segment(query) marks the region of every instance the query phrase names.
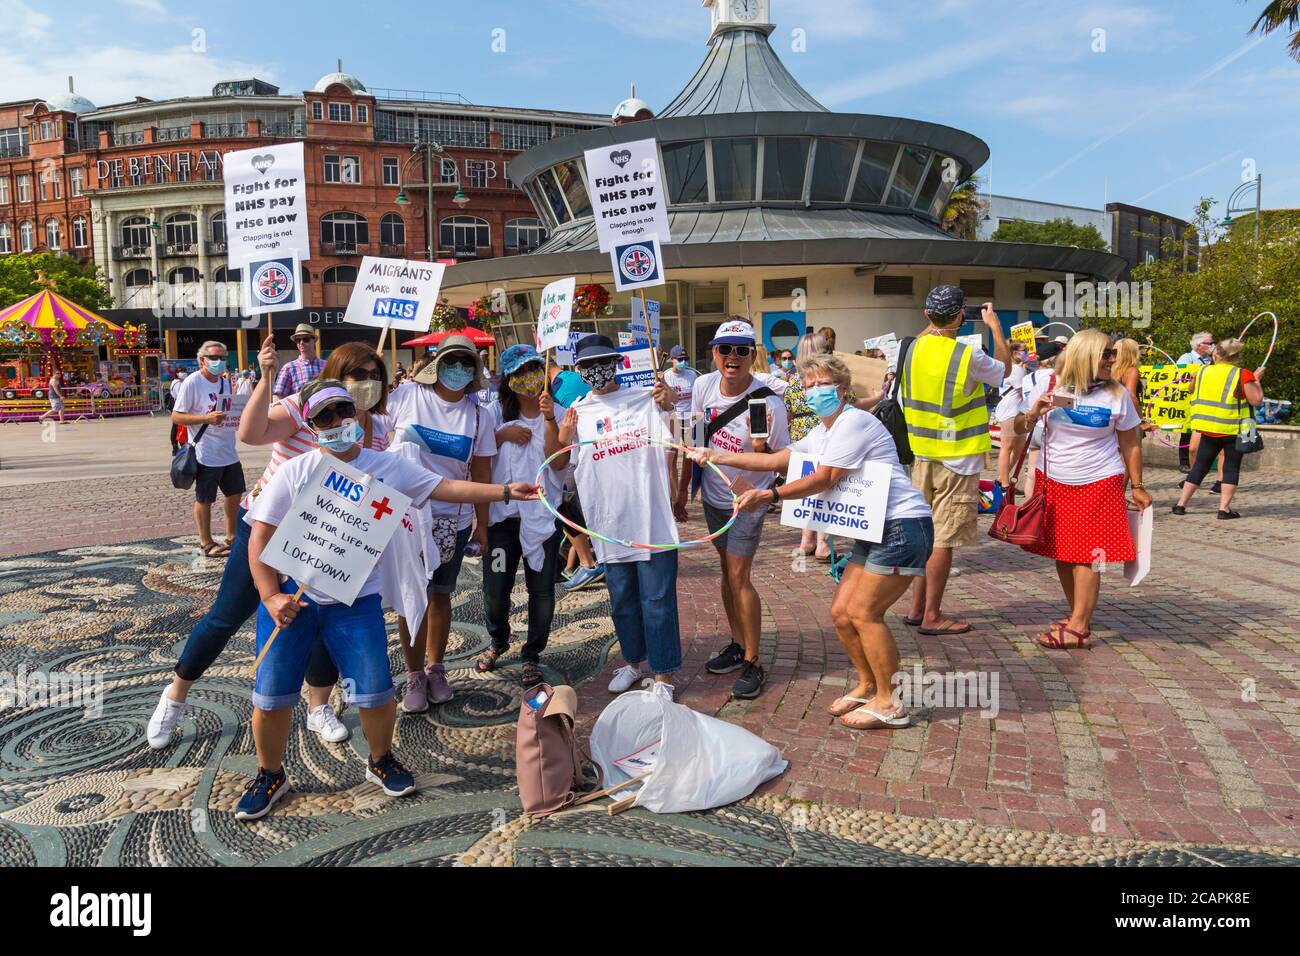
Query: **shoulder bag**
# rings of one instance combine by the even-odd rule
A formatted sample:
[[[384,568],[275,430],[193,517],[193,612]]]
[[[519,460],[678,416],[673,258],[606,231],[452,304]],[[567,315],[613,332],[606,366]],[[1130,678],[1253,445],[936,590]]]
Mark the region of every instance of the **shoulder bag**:
[[[1042,454],[1043,480],[1036,482],[1033,494],[1022,504],[1016,503],[1016,487],[1030,443],[1027,439],[1012,470],[1010,483],[1005,490],[1001,506],[989,531],[989,536],[1027,549],[1042,544],[1045,538],[1048,427],[1046,414],[1043,418]]]
[[[188,490],[194,485],[198,470],[196,447],[210,425],[204,423],[195,434],[192,440],[180,448],[173,458],[170,469],[170,479],[173,487],[179,490]],[[224,392],[225,380],[223,376],[218,392],[218,399]]]
[[[900,464],[909,465],[914,462],[914,456],[911,451],[904,411],[898,397],[907,355],[915,341],[916,337],[906,337],[901,344],[895,371],[895,376],[890,393],[878,403],[873,413],[892,435]]]

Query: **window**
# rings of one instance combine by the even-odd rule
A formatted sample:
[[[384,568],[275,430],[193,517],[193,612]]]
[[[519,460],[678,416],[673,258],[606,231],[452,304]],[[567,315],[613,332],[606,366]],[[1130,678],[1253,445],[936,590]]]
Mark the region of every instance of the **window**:
[[[926,176],[925,181],[918,194],[914,205],[917,209],[937,217],[943,208],[936,201],[943,183],[946,168],[951,170],[950,177],[958,174],[959,168],[954,160],[942,156],[936,155]]]
[[[551,139],[550,123],[531,121],[497,120],[493,127],[502,135],[502,148],[508,150],[525,150]]]
[[[328,105],[328,116],[330,121],[337,122],[352,122],[352,108],[350,103],[344,103],[330,102]]]
[[[757,143],[755,137],[719,139],[712,141],[715,196],[716,202],[753,201],[755,194]]]
[[[566,222],[571,218],[564,200],[562,192],[556,180],[552,170],[546,170],[538,176],[536,182],[540,187],[548,205],[557,221],[561,223]]]
[[[323,160],[324,164],[324,181],[327,183],[337,183],[341,181],[341,157],[334,155],[326,155]]]
[[[399,170],[399,159],[391,157],[384,157],[382,160],[382,180],[384,185],[399,185],[400,181]]]
[[[817,141],[813,175],[810,191],[810,202],[841,202],[845,200],[859,142],[849,139],[822,138]]]
[[[458,172],[456,162],[450,159],[441,159],[440,180],[442,184],[456,184],[459,180]]]
[[[342,251],[348,249],[354,251],[360,245],[367,245],[369,241],[367,220],[358,214],[346,211],[328,213],[321,220],[321,243],[336,245],[335,254],[349,254]]]
[[[53,138],[53,130],[51,120],[42,120],[40,123],[40,131],[39,138],[42,140],[48,140]]]
[[[322,120],[323,116],[323,112],[322,103],[318,100],[312,102],[311,106],[312,114],[312,119],[316,121]]]
[[[213,276],[215,283],[240,283],[243,274],[239,268],[231,268],[224,265],[217,268]]]
[[[1031,300],[1043,300],[1046,298],[1045,283],[1040,281],[1025,281],[1023,289],[1023,298]]]
[[[357,121],[360,123],[368,123],[368,107],[364,104],[357,104]]]
[[[19,174],[16,176],[17,194],[17,201],[23,203],[31,201],[31,195],[30,176],[27,174]]]
[[[792,278],[766,279],[762,281],[762,299],[788,299],[792,297],[796,289],[808,289],[806,277],[794,277]]]
[[[129,218],[123,221],[120,228],[121,234],[121,245],[126,248],[147,249],[151,243],[151,232],[147,218],[138,216]]]
[[[7,254],[12,252],[11,240],[11,228],[9,223],[0,223],[0,254]]]
[[[469,160],[465,160],[466,174],[466,178],[470,187],[477,189],[485,189],[487,186],[487,165],[484,161]]]
[[[189,152],[179,153],[176,159],[175,177],[177,182],[188,182],[190,178],[190,172],[191,168]]]
[[[331,267],[325,270],[323,274],[323,282],[329,284],[348,284],[355,283],[358,275],[357,267],[345,265]]]
[[[38,191],[40,200],[44,201],[48,199],[47,190],[48,174],[44,172],[38,175]]]
[[[198,229],[196,217],[190,213],[178,213],[167,217],[164,223],[164,229],[165,243],[178,251],[191,251],[198,241]]]
[[[20,247],[22,252],[29,252],[33,251],[35,243],[34,238],[34,225],[29,221],[23,221],[20,225],[19,231],[20,237]]]
[[[931,154],[928,150],[905,146],[902,151],[902,155],[886,201],[888,205],[905,207],[910,206]]]
[[[213,215],[209,221],[210,235],[211,241],[215,243],[223,243],[227,241],[227,233],[225,212],[221,211]]]
[[[176,285],[196,283],[200,282],[200,275],[197,268],[189,266],[173,269],[168,275],[168,283],[172,285]]]
[[[517,218],[505,222],[505,244],[506,250],[520,253],[530,252],[545,241],[547,237],[547,231],[541,222],[535,218]]]
[[[359,184],[361,180],[360,164],[359,157],[355,156],[344,156],[342,159],[341,169],[342,181],[348,184]]]
[[[974,279],[962,278],[959,283],[960,287],[968,299],[988,300],[995,297],[995,279]]]
[[[555,173],[558,181],[568,200],[570,208],[576,218],[592,215],[592,208],[588,198],[582,174],[577,162],[571,161],[555,168]]]
[[[129,287],[137,287],[148,286],[152,282],[149,270],[145,269],[137,269],[127,273],[124,277],[124,284]]]
[[[482,247],[491,247],[490,227],[487,221],[473,216],[454,216],[442,220],[440,228],[440,245],[461,252],[473,252]]]
[[[913,296],[913,276],[899,276],[877,275],[874,279],[874,285],[873,290],[875,295],[896,295]]]
[[[48,176],[52,190],[53,199],[58,200],[62,198],[62,170],[50,169]],[[46,174],[42,174],[42,179],[46,178]]]
[[[88,236],[88,226],[87,221],[84,216],[77,215],[72,222],[73,247],[80,249],[89,247]]]
[[[883,202],[883,194],[897,156],[899,147],[893,144],[876,142],[865,142],[857,172],[852,197],[852,203],[877,204]]]
[[[324,182],[329,183],[336,183],[355,184],[360,182],[360,167],[359,156],[349,156],[325,155],[324,160]]]
[[[485,119],[471,119],[445,115],[420,117],[419,133],[421,142],[435,142],[445,146],[456,146],[476,148],[489,148],[489,122]]]
[[[381,220],[381,244],[396,246],[404,246],[406,241],[404,220],[399,215],[391,213],[383,216]]]
[[[84,170],[80,167],[75,167],[69,171],[70,189],[70,194],[75,197],[82,196],[84,184],[83,182]]]
[[[9,197],[9,181],[7,176],[0,177],[0,205],[8,205],[10,200]]]
[[[764,144],[763,200],[794,201],[802,199],[810,139],[804,137],[765,137]]]

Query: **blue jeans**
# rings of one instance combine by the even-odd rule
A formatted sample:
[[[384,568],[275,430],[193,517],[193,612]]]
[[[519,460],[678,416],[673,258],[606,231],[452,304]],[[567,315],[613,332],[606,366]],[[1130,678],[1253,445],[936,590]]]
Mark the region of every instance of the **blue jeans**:
[[[259,610],[260,598],[251,575],[248,556],[248,547],[251,529],[244,519],[246,512],[242,507],[238,510],[236,536],[226,563],[216,596],[210,608],[192,629],[175,668],[177,677],[192,682],[200,678],[224,650],[232,636]],[[338,671],[323,643],[316,642],[307,671],[307,683],[314,687],[331,687],[338,681]]]
[[[282,628],[258,669],[252,699],[253,706],[266,711],[292,707],[297,703],[314,646],[322,641],[342,673],[345,700],[360,708],[372,708],[384,705],[394,697],[387,650],[387,634],[379,594],[358,598],[351,606],[337,603],[319,604],[304,596],[305,608],[301,608],[290,626]],[[263,605],[257,617],[257,650],[260,655],[276,625]],[[298,586],[290,580],[281,586],[282,593],[294,594]]]
[[[630,664],[638,664],[648,659],[651,671],[656,674],[672,674],[682,663],[676,588],[679,555],[676,550],[654,552],[649,561],[633,561],[605,564],[606,580],[612,609],[611,614],[624,659]]]

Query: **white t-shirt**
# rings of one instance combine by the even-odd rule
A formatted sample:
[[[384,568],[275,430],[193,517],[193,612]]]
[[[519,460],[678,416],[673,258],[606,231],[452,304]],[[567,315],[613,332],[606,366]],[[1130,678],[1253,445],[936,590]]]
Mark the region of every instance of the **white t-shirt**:
[[[1126,466],[1120,454],[1117,432],[1135,428],[1140,424],[1140,416],[1127,389],[1098,387],[1078,397],[1076,405],[1052,409],[1046,417],[1045,447],[1039,466],[1046,460],[1046,474],[1051,480],[1070,485],[1084,485],[1126,472]],[[1045,378],[1026,399],[1031,407],[1047,389],[1049,383]],[[1058,384],[1056,394],[1064,393]]]
[[[433,431],[431,441],[442,450],[441,454],[421,452],[421,463],[428,469],[441,477],[469,481],[471,457],[494,457],[497,451],[492,413],[469,398],[448,402],[439,397],[432,386],[417,385],[390,393],[387,407],[397,442],[403,439],[403,431],[408,424],[417,424]],[[458,531],[470,527],[473,521],[474,507],[466,504],[435,501],[429,505],[431,516],[456,518]]]
[[[754,378],[761,385],[771,388],[775,394],[779,397],[784,395],[789,386],[789,380],[773,373],[760,373],[752,373]]]
[[[811,456],[820,465],[855,470],[870,460],[884,462],[891,465],[891,478],[885,520],[931,516],[932,512],[924,497],[912,484],[908,472],[900,462],[892,436],[876,417],[853,406],[846,406],[835,420],[829,432],[821,421],[807,436],[790,446],[792,450]]]
[[[744,394],[733,397],[724,396],[721,391],[721,372],[711,372],[700,377],[695,384],[692,400],[692,411],[703,412],[705,427],[738,401],[748,403],[747,394],[769,384],[752,375]],[[745,453],[753,450],[750,436],[748,411],[744,410],[723,428],[717,430],[709,442],[709,448],[724,453]],[[788,417],[784,403],[776,394],[765,398],[770,420],[767,446],[770,451],[778,451],[789,445]],[[712,468],[704,468],[702,486],[704,501],[713,507],[731,509],[732,495],[727,485]],[[723,473],[733,480],[740,475],[755,488],[769,488],[775,480],[774,472],[752,472],[720,466]]]
[[[541,414],[534,418],[520,417],[508,423],[503,420],[503,405],[498,401],[487,407],[492,413],[494,430],[499,430],[505,425],[520,425],[532,433],[528,443],[521,445],[511,442],[498,443],[498,452],[493,462],[492,479],[494,483],[522,482],[533,483],[545,458],[546,421]],[[523,554],[533,571],[540,571],[544,559],[543,546],[556,532],[556,520],[540,502],[522,502],[514,500],[508,502],[493,502],[490,506],[490,524],[516,517],[520,519],[519,537]],[[547,466],[541,477],[545,494],[553,506],[558,506],[562,499],[567,470],[557,471]]]
[[[692,407],[692,397],[694,385],[700,374],[694,369],[688,368],[683,371],[679,371],[674,368],[669,368],[664,374],[664,380],[667,385],[674,390],[677,398],[676,411],[683,413],[690,412]]]
[[[574,453],[576,482],[587,527],[607,537],[642,543],[671,544],[680,541],[672,511],[671,495],[662,446],[623,440],[580,446]],[[632,435],[668,439],[663,413],[655,403],[650,389],[624,388],[604,396],[591,392],[574,403],[578,418],[578,441],[597,441],[607,436]],[[592,538],[597,557],[603,564],[650,560],[651,551],[611,544]]]
[[[278,527],[290,510],[294,497],[309,478],[321,460],[323,453],[319,448],[285,462],[275,473],[250,505],[244,519],[251,526],[258,521]],[[424,502],[441,482],[441,477],[400,456],[361,449],[357,457],[347,464],[363,472],[374,475],[377,479],[411,498],[414,506]],[[380,592],[379,561],[358,592],[357,599]],[[319,604],[338,603],[326,595],[307,589],[305,594]]]
[[[1183,365],[1207,365],[1212,363],[1212,352],[1203,358],[1194,351],[1189,351],[1178,358],[1176,364]]]
[[[169,387],[169,392],[174,402],[178,394],[180,388],[186,379],[177,378],[172,381]]]
[[[233,392],[228,381],[222,376],[216,381],[209,381],[201,371],[189,375],[182,381],[175,397],[174,410],[183,414],[201,415],[214,411],[230,411]],[[219,425],[209,425],[195,447],[198,464],[211,467],[222,467],[240,462],[235,445],[239,419],[230,415]],[[202,425],[187,426],[191,436],[197,434]]]
[[[975,347],[968,366],[968,379],[994,387],[1000,387],[1006,374],[1006,368],[1003,362],[986,354],[981,348]],[[981,453],[957,458],[939,459],[946,468],[957,474],[965,475],[978,474],[984,467],[985,455]],[[917,460],[926,460],[921,456],[917,455]]]

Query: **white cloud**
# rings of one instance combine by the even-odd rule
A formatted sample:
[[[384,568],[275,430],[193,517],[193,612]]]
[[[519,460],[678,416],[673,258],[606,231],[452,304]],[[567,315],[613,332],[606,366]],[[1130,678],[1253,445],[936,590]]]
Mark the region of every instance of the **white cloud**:
[[[159,16],[168,16],[169,12],[164,6],[161,0],[122,0],[126,5],[136,8],[144,12],[155,14]]]
[[[789,36],[789,30],[801,28],[807,31],[810,48],[814,43],[873,37],[896,36],[898,31],[885,18],[872,0],[786,0],[773,10],[772,16],[778,27],[772,37]]]
[[[52,18],[44,13],[34,10],[19,0],[0,0],[0,23],[4,24],[4,31],[11,36],[13,40],[23,43],[37,43],[48,38],[53,23]]]

